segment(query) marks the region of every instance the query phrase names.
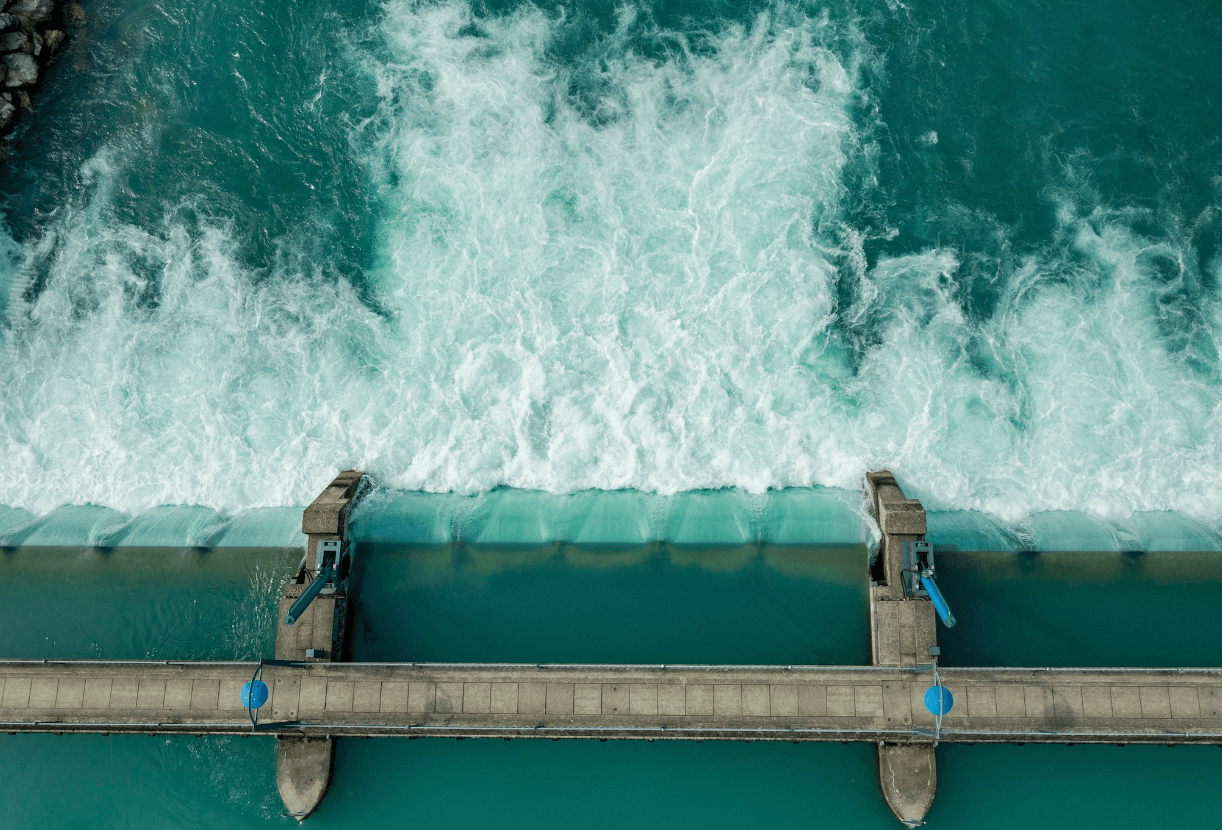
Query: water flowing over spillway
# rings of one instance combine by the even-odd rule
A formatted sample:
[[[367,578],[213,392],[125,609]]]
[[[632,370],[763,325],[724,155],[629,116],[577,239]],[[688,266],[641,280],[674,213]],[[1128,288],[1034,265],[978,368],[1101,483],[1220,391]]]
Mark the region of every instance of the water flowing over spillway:
[[[38,515],[64,504],[90,504],[132,514],[175,503],[227,511],[303,504],[339,466],[360,466],[392,489],[474,493],[500,485],[558,493],[629,488],[646,492],[822,486],[855,489],[865,468],[888,464],[931,509],[982,511],[1011,523],[1044,510],[1081,511],[1109,521],[1167,509],[1212,525],[1222,509],[1219,133],[1208,100],[1219,84],[1188,18],[1171,17],[1152,35],[1111,17],[1102,31],[1042,30],[1018,8],[992,19],[931,4],[697,9],[512,5],[477,11],[463,2],[389,2],[383,5],[98,6],[93,41],[70,58],[8,167],[0,293],[4,300],[0,503]],[[1117,78],[1106,57],[1079,64],[1102,37],[1140,51]],[[1202,88],[1167,101],[1179,76]]]
[[[1222,73],[1217,72],[1222,11],[1216,2],[1075,4],[1056,0],[842,0],[802,2],[323,0],[84,0],[87,15],[0,159],[0,657],[28,659],[248,660],[275,654],[276,606],[301,557],[302,509],[341,468],[365,469],[379,485],[350,516],[357,583],[350,630],[354,660],[848,665],[870,662],[868,560],[878,531],[859,489],[864,471],[886,466],[925,507],[941,585],[960,623],[938,633],[944,666],[1218,666],[1222,554]],[[873,746],[712,742],[343,740],[338,743],[334,783],[311,827],[476,826],[806,826],[891,829]],[[283,827],[270,738],[10,735],[1,730],[0,824],[50,828]],[[1222,754],[1209,746],[940,746],[932,826],[947,830],[987,827],[1214,827]]]

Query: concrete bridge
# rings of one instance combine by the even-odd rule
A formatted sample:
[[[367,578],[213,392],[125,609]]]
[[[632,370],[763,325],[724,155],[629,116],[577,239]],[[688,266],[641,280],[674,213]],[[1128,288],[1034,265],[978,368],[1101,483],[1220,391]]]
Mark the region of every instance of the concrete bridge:
[[[919,502],[907,499],[888,473],[871,474],[866,481],[882,533],[881,553],[870,574],[871,666],[722,666],[343,663],[347,608],[344,589],[347,513],[363,487],[360,473],[343,473],[306,511],[307,556],[282,599],[275,660],[268,662],[0,661],[0,731],[57,733],[262,734],[279,737],[278,787],[290,815],[303,819],[321,803],[331,779],[334,739],[351,736],[670,740],[867,741],[878,745],[880,789],[898,818],[909,827],[921,824],[936,792],[935,745],[940,742],[1222,744],[1222,669],[1058,668],[944,668],[937,666],[936,623],[932,603],[914,580],[911,543],[924,540],[924,512]],[[292,627],[284,625],[285,614],[320,570],[322,549],[337,565],[333,582]],[[242,706],[240,690],[258,673],[269,690],[268,701],[253,711]],[[930,689],[952,694],[955,704],[938,718],[927,703]]]
[[[939,669],[940,681],[959,701],[938,726],[922,699],[931,682],[931,668],[807,666],[675,666],[353,663],[264,666],[262,676],[272,692],[254,731],[283,737],[310,738],[413,736],[661,740],[858,741],[926,744],[936,738],[943,742],[1118,743],[1182,744],[1222,742],[1222,671],[1210,669]],[[253,726],[239,695],[259,663],[99,661],[0,661],[0,731],[65,733],[250,734]]]

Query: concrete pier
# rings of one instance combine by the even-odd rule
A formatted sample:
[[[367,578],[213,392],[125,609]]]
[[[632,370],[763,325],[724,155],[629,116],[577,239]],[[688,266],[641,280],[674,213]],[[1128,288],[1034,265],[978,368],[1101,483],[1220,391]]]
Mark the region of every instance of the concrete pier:
[[[328,791],[334,770],[334,739],[328,737],[320,738],[309,738],[280,736],[277,764],[277,787],[285,807],[285,815],[302,821],[317,808]]]
[[[931,806],[936,789],[936,762],[934,748],[929,742],[903,744],[880,741],[878,747],[878,757],[880,786],[887,804],[906,827],[921,826]]]
[[[347,524],[350,511],[367,485],[362,471],[348,470],[340,473],[333,481],[303,512],[302,532],[307,535],[306,553],[299,571],[287,585],[280,603],[276,641],[276,659],[314,663],[340,662],[346,659],[348,597],[345,584],[352,561],[347,539]],[[318,807],[329,788],[334,766],[334,741],[331,737],[311,738],[283,734],[280,739],[277,767],[277,786],[288,815],[303,821]],[[334,586],[324,590],[291,626],[284,622],[290,608],[317,575],[319,545],[324,541],[339,542],[339,573]],[[286,685],[280,690],[280,705],[276,705],[273,685],[272,718],[276,721],[294,721],[298,716],[297,706],[286,704],[288,689],[295,689],[297,681],[285,678],[275,682]]]
[[[932,603],[926,598],[907,596],[904,590],[901,557],[902,543],[924,541],[926,530],[925,512],[920,502],[906,497],[889,471],[866,474],[866,486],[881,533],[880,550],[871,572],[869,608],[872,662],[877,666],[908,666],[927,665],[936,659],[936,616]],[[878,759],[880,784],[885,800],[902,823],[909,827],[921,826],[932,803],[936,790],[935,738],[901,744],[884,740],[878,742]]]

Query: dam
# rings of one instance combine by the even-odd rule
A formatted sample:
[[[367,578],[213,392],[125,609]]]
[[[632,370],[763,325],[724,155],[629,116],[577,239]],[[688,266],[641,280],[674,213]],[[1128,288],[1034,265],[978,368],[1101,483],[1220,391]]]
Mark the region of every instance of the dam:
[[[869,573],[871,666],[402,663],[346,661],[345,641],[351,615],[344,580],[352,566],[346,540],[348,512],[367,487],[363,474],[346,470],[304,512],[302,528],[309,541],[301,568],[285,587],[279,608],[275,658],[256,662],[191,661],[9,660],[0,662],[0,729],[9,732],[275,736],[280,742],[277,781],[287,814],[305,820],[321,803],[331,782],[335,740],[342,737],[526,738],[560,740],[863,742],[877,746],[879,785],[887,804],[906,827],[921,825],[937,791],[936,745],[943,743],[1222,744],[1222,669],[1162,668],[938,667],[936,604],[913,581],[912,555],[923,542],[926,521],[920,502],[906,498],[889,472],[871,473],[865,483],[881,534],[880,553]],[[288,625],[285,620],[321,577],[319,595]],[[251,700],[248,691],[255,682],[266,688],[266,700]]]
[[[748,826],[886,830],[921,813],[940,830],[1091,830],[1215,827],[1222,751],[1175,742],[1211,734],[1211,668],[1222,661],[1222,241],[1222,75],[1216,71],[1222,4],[1004,2],[667,3],[399,0],[200,3],[8,0],[0,12],[5,100],[23,115],[0,146],[0,448],[0,654],[5,827],[270,830],[309,808],[313,830],[360,830],[411,823],[507,829]],[[376,479],[346,534],[355,561],[288,624],[319,569],[318,543],[303,566],[302,509],[348,467]],[[581,717],[657,725],[639,739],[549,739]],[[419,740],[494,715],[545,739]],[[724,730],[740,717],[755,738],[669,740],[682,728]],[[942,624],[918,572],[929,569],[958,623]],[[369,739],[334,731],[349,694]],[[407,679],[331,676],[392,662]],[[904,497],[879,481],[861,498],[864,473],[892,470]],[[268,699],[234,709],[257,674]],[[871,740],[807,740],[863,728]],[[766,741],[768,721],[800,737]]]

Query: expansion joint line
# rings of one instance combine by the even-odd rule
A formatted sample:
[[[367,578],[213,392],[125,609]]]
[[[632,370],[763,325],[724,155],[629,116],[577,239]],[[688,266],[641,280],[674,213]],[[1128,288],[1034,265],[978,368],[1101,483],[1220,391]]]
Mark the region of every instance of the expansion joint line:
[[[938,710],[935,714],[935,723],[934,746],[936,747],[939,743],[943,714],[944,709],[943,702],[943,688],[940,679],[936,656],[932,663],[933,669],[934,685],[938,692]]]
[[[261,658],[247,687],[244,703],[253,730],[258,730],[258,711],[259,707],[252,707],[252,699],[255,693],[255,684],[261,681],[264,664],[264,662]]]

